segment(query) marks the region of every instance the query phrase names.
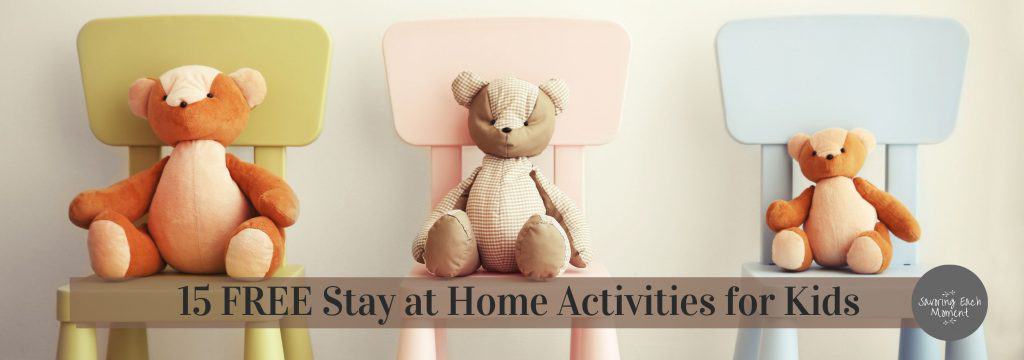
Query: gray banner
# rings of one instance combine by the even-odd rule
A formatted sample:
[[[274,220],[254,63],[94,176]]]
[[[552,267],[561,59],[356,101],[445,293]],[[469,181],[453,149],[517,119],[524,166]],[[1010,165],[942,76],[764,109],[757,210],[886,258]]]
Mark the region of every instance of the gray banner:
[[[543,282],[518,279],[458,278],[454,279],[412,278],[278,278],[256,282],[241,282],[218,277],[155,277],[122,282],[108,282],[92,277],[71,280],[70,320],[98,327],[134,326],[143,322],[149,327],[223,327],[268,326],[327,328],[398,328],[405,327],[506,328],[610,327],[623,328],[727,328],[750,327],[823,328],[889,328],[915,326],[910,300],[917,278],[751,278],[729,277],[657,278],[558,278]]]

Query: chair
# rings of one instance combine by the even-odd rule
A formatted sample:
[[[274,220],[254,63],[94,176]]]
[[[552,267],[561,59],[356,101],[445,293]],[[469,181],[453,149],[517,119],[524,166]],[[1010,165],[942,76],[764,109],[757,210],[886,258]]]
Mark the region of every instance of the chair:
[[[866,128],[875,133],[879,144],[886,144],[886,188],[915,212],[917,201],[917,145],[942,142],[952,131],[956,121],[968,45],[968,35],[962,26],[954,20],[895,16],[807,16],[733,21],[722,27],[717,38],[717,50],[726,122],[729,133],[740,143],[760,145],[762,150],[761,191],[761,215],[773,200],[791,198],[792,162],[786,151],[787,138],[798,132],[810,133],[827,127]],[[793,359],[798,357],[796,329],[739,329],[734,359]],[[799,273],[785,273],[771,264],[771,243],[774,235],[761,217],[761,261],[742,265],[742,277],[766,277],[861,276],[843,272],[815,269]],[[938,342],[916,327],[910,318],[900,333],[899,359],[935,359],[939,354]],[[920,277],[928,268],[918,263],[917,245],[894,239],[894,258],[889,269],[879,276]],[[986,358],[983,330],[979,330],[966,339],[946,343],[946,357],[958,359]]]
[[[77,42],[90,127],[97,139],[108,145],[128,147],[130,174],[145,169],[161,158],[161,143],[151,131],[146,121],[133,117],[127,106],[127,87],[137,78],[147,76],[154,77],[173,67],[190,64],[210,65],[228,73],[243,66],[258,69],[267,79],[269,96],[265,102],[252,112],[247,128],[232,146],[253,146],[255,163],[280,176],[284,175],[286,146],[306,146],[319,136],[322,122],[330,48],[328,36],[318,24],[310,21],[260,17],[210,16],[155,16],[102,19],[89,22],[80,31]],[[313,356],[307,328],[247,327],[245,331],[245,359],[308,359]],[[60,326],[57,359],[93,359],[97,357],[95,331],[90,325],[72,323],[69,285],[57,289],[57,316]],[[132,319],[132,323],[143,327],[111,328],[107,348],[107,359],[148,359],[146,319]],[[188,281],[201,282],[225,276],[188,275],[167,271],[153,276],[130,281],[142,287],[162,282]],[[302,265],[286,264],[274,275],[278,277],[304,276]],[[122,291],[118,296],[131,297],[132,291]],[[178,290],[171,287],[168,296],[177,296]],[[102,281],[93,276],[83,281]]]
[[[630,42],[627,32],[619,25],[604,21],[516,18],[491,18],[405,22],[392,25],[383,38],[383,48],[394,121],[398,135],[409,144],[429,147],[431,160],[431,200],[436,203],[461,180],[462,147],[473,145],[466,126],[466,111],[453,101],[450,84],[461,70],[471,70],[486,78],[511,74],[537,84],[553,76],[566,80],[570,89],[570,105],[559,118],[551,144],[554,160],[553,181],[579,205],[583,206],[584,147],[603,144],[611,140],[617,131],[621,115]],[[403,328],[400,333],[398,359],[444,359],[446,352],[445,328]],[[573,328],[571,335],[570,355],[574,359],[619,359],[615,329]],[[592,264],[585,269],[570,269],[564,276],[610,276],[600,264]],[[416,265],[409,275],[419,277],[429,276],[423,265]],[[479,273],[472,276],[521,276],[486,273]]]

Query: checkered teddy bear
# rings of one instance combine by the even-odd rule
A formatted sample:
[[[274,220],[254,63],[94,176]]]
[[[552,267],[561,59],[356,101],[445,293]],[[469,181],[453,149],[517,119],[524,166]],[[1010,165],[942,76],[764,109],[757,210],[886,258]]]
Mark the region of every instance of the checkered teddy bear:
[[[562,80],[552,79],[539,86],[513,77],[504,77],[487,82],[468,72],[461,72],[452,84],[455,101],[469,109],[468,122],[469,132],[476,145],[486,154],[482,165],[445,196],[431,213],[413,244],[412,251],[415,260],[426,265],[427,270],[436,276],[451,277],[473,274],[482,264],[485,270],[505,273],[518,271],[531,278],[542,279],[554,277],[563,273],[569,264],[581,268],[586,267],[593,255],[589,245],[589,230],[580,212],[567,196],[539,172],[529,158],[540,154],[548,145],[554,132],[556,116],[563,110],[568,98],[568,89]]]

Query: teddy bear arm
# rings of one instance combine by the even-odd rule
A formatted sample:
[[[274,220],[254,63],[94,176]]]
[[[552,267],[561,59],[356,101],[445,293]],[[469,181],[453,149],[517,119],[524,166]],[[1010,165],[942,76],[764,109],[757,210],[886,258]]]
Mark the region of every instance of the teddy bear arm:
[[[286,227],[295,223],[298,215],[298,200],[290,186],[282,179],[274,174],[254,164],[243,162],[232,154],[227,154],[227,166],[231,177],[259,214],[266,216],[279,226]]]
[[[582,214],[569,197],[536,169],[531,172],[531,176],[536,184],[544,204],[547,215],[552,217],[564,228],[569,239],[572,252],[570,262],[574,266],[580,268],[586,267],[592,259],[593,255],[590,245],[590,232],[589,227]]]
[[[766,212],[766,223],[772,230],[778,232],[787,229],[801,226],[806,220],[809,214],[815,187],[811,186],[806,189],[798,196],[790,201],[782,200],[777,200],[771,203]]]
[[[442,216],[455,209],[465,210],[470,190],[481,168],[478,167],[466,178],[461,181],[458,185],[447,193],[439,202],[431,212],[420,231],[417,235],[413,243],[412,252],[413,258],[420,263],[424,263],[423,255],[425,250],[426,241],[430,230],[433,226]]]
[[[921,234],[921,230],[917,221],[909,209],[894,196],[886,192],[879,189],[865,179],[859,177],[854,179],[854,185],[861,197],[875,208],[878,215],[879,220],[888,227],[893,234],[902,239],[909,242],[913,242],[919,239]]]
[[[168,158],[165,157],[149,168],[133,175],[104,189],[89,190],[79,194],[74,198],[69,207],[69,218],[73,224],[82,228],[88,228],[95,217],[105,210],[110,210],[122,215],[130,221],[134,221],[142,217],[148,210],[163,170]]]

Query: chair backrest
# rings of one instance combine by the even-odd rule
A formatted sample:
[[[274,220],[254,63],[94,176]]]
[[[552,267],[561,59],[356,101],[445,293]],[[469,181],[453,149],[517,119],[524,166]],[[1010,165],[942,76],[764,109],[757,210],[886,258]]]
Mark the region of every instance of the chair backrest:
[[[451,93],[451,82],[460,71],[470,70],[487,79],[507,75],[511,75],[536,83],[555,77],[565,80],[571,92],[568,107],[559,117],[551,144],[554,148],[554,182],[582,207],[583,193],[583,147],[609,142],[617,132],[621,116],[630,44],[629,36],[620,25],[605,21],[529,18],[483,18],[472,19],[421,21],[397,23],[388,28],[383,40],[383,49],[395,127],[400,137],[410,144],[430,147],[432,167],[432,200],[434,204],[461,180],[461,146],[473,145],[466,126],[467,110],[456,103]]]
[[[161,142],[152,132],[147,122],[132,115],[127,104],[127,90],[135,79],[142,77],[157,77],[165,71],[178,66],[196,64],[211,66],[225,72],[230,72],[242,67],[249,67],[260,71],[267,80],[268,94],[266,101],[252,111],[247,128],[232,145],[254,147],[254,162],[281,176],[284,172],[285,146],[303,146],[315,140],[321,129],[326,90],[330,48],[328,36],[321,26],[311,21],[262,17],[228,16],[147,16],[92,20],[82,27],[78,37],[78,50],[90,127],[98,140],[110,145],[129,147],[131,173],[142,170],[159,160]]]
[[[720,30],[716,41],[725,117],[729,133],[739,142],[762,145],[761,196],[762,214],[772,200],[791,197],[792,164],[785,147],[789,137],[798,132],[811,133],[828,127],[865,128],[875,133],[879,144],[886,144],[886,189],[902,200],[912,211],[916,211],[917,189],[917,145],[941,142],[953,131],[957,116],[968,45],[968,35],[959,22],[949,19],[891,16],[808,16],[731,21]],[[894,240],[894,265],[917,263],[916,245]],[[762,222],[762,263],[770,263],[773,232]]]

